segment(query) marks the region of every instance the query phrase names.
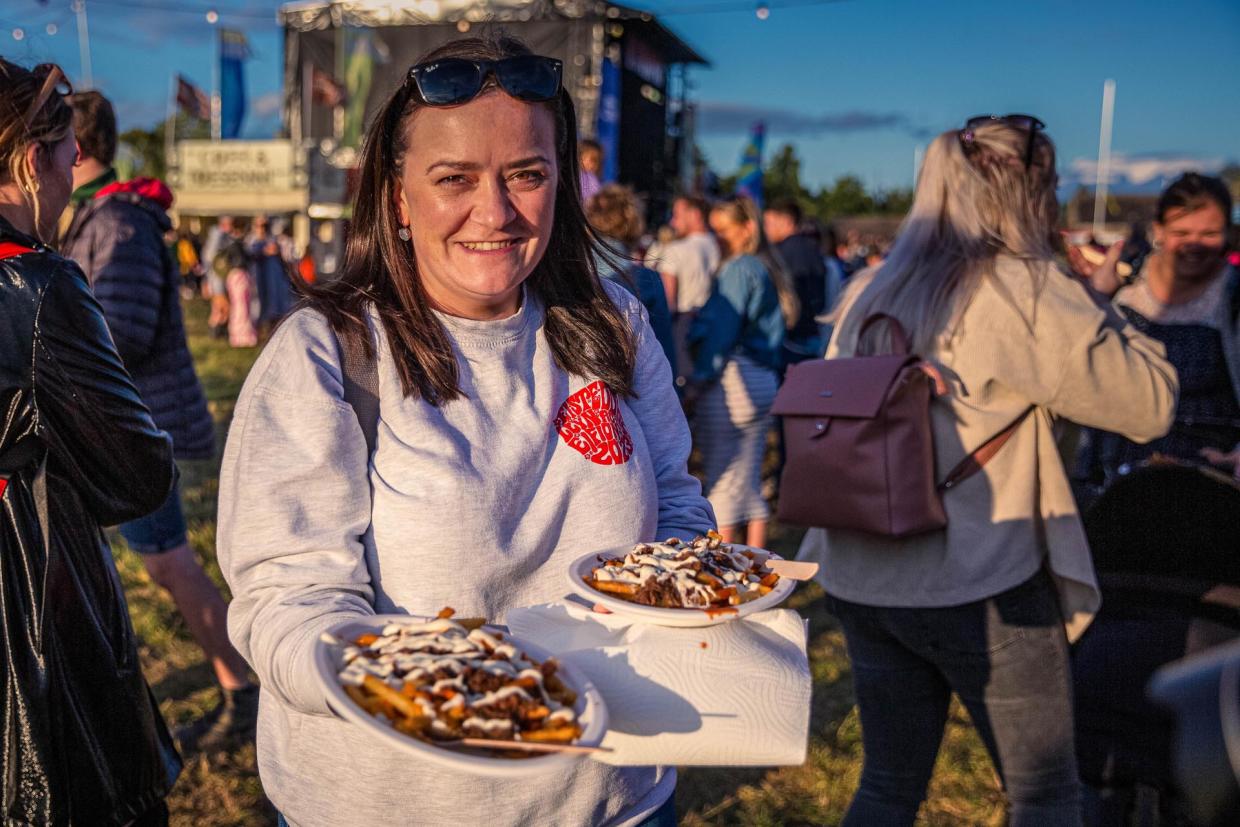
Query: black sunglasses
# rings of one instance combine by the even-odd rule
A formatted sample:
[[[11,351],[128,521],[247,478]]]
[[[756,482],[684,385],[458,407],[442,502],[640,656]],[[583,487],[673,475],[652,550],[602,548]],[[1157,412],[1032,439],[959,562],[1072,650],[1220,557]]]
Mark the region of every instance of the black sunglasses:
[[[496,60],[472,60],[453,58],[419,64],[409,70],[408,80],[412,81],[418,95],[428,106],[446,106],[464,103],[476,97],[484,88],[487,78],[493,76],[500,87],[511,96],[529,102],[547,101],[556,97],[561,87],[562,62],[557,59],[536,55],[522,55]]]
[[[53,93],[63,96],[71,96],[74,90],[63,71],[58,65],[51,63],[43,63],[35,66],[31,71],[35,78],[41,81],[40,89],[24,116],[22,121],[28,126],[37,113],[41,110]]]
[[[1024,160],[1025,168],[1029,169],[1032,162],[1036,132],[1045,130],[1046,126],[1041,120],[1034,116],[1023,114],[1011,114],[1000,116],[992,114],[972,117],[968,120],[961,134],[961,140],[967,149],[971,146],[973,139],[973,131],[980,127],[993,124],[1003,124],[1018,129],[1027,131],[1028,136]]]

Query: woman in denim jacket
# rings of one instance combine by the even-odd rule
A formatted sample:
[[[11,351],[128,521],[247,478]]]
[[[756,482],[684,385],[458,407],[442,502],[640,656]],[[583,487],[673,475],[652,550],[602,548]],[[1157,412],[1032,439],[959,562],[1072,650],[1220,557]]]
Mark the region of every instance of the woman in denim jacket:
[[[697,315],[687,340],[696,354],[690,385],[686,392],[687,403],[696,403],[694,438],[702,457],[705,493],[715,511],[724,539],[756,546],[764,546],[770,509],[761,492],[761,469],[771,419],[768,413],[778,387],[786,319],[797,319],[797,300],[776,260],[765,247],[755,205],[744,197],[718,203],[711,211],[710,221],[725,255],[710,298]]]

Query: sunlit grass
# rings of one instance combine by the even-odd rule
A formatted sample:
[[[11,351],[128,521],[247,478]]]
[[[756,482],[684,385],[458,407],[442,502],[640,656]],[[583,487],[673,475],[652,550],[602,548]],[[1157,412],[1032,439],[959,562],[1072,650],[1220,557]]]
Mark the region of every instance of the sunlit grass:
[[[814,690],[809,753],[804,766],[769,769],[682,769],[676,799],[683,826],[742,825],[749,827],[838,824],[859,780],[861,761],[860,730],[851,695],[851,678],[842,636],[832,618],[825,612],[817,586],[802,587],[789,602],[810,621],[810,654]],[[192,720],[219,700],[211,672],[166,595],[149,580],[139,558],[115,535],[113,548],[129,600],[134,626],[141,640],[144,669],[170,725]],[[258,350],[235,350],[206,335],[206,306],[196,300],[187,306],[187,326],[196,366],[217,423],[217,455],[215,460],[181,463],[182,487],[191,544],[213,578],[223,587],[215,559],[215,521],[219,459],[235,399]],[[200,757],[187,766],[170,799],[173,824],[200,827],[274,824],[276,814],[261,792],[252,747]],[[919,821],[926,825],[1001,825],[1005,813],[990,764],[961,707],[954,705],[928,801]],[[784,554],[794,553],[801,534],[774,525],[770,545]]]

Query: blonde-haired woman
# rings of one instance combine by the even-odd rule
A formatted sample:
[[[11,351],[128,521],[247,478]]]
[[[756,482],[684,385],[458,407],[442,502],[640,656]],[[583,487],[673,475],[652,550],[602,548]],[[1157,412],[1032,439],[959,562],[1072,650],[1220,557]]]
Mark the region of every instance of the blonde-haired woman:
[[[720,242],[724,257],[710,298],[697,315],[687,339],[695,354],[686,400],[695,406],[694,440],[701,453],[704,491],[711,503],[725,540],[764,546],[770,510],[761,490],[761,470],[771,418],[769,411],[778,387],[782,348],[788,319],[797,319],[797,300],[779,264],[762,237],[758,211],[750,199],[739,197],[714,205],[708,220]]]
[[[1011,438],[982,470],[944,494],[947,529],[900,540],[837,530],[809,532],[801,554],[822,563],[820,579],[847,638],[866,755],[861,784],[844,824],[911,825],[925,795],[953,691],[963,700],[1006,787],[1013,825],[1073,825],[1081,823],[1067,644],[1087,626],[1100,601],[1088,549],[1055,443],[1052,425],[1058,416],[1148,441],[1166,432],[1172,420],[1178,381],[1160,346],[1125,323],[1084,282],[1057,269],[1055,262],[1055,152],[1039,121],[1029,116],[986,117],[940,135],[928,149],[910,213],[884,264],[846,300],[827,358],[882,352],[888,347],[885,324],[872,325],[859,343],[858,330],[873,313],[896,317],[920,354],[940,368],[948,389],[931,405],[939,478],[993,437],[1018,422]]]

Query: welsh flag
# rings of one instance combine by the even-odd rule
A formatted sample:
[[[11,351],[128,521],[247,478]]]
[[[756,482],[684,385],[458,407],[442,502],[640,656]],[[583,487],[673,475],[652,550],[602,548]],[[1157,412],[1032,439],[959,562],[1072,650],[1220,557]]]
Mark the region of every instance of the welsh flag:
[[[765,126],[763,122],[757,122],[753,126],[750,138],[742,153],[741,165],[738,173],[737,194],[746,196],[753,200],[760,210],[763,206],[763,181],[762,160]]]

